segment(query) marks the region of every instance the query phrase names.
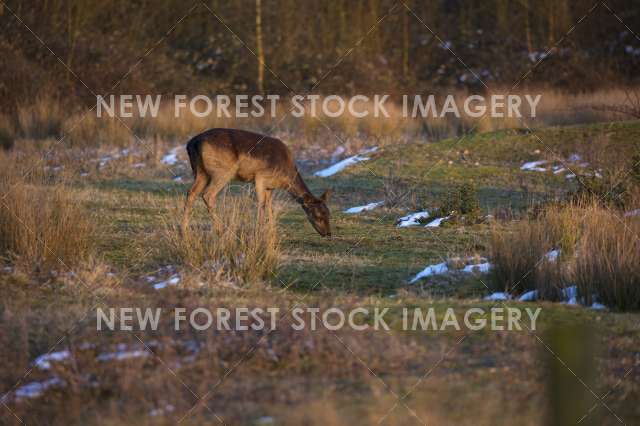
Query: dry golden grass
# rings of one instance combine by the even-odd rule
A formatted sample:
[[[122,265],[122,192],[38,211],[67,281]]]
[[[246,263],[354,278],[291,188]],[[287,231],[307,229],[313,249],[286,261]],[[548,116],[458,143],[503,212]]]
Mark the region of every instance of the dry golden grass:
[[[307,150],[318,151],[325,156],[331,154],[337,145],[347,144],[350,152],[356,152],[373,139],[376,145],[394,144],[416,138],[435,140],[459,136],[469,131],[484,132],[528,126],[541,127],[552,125],[586,123],[629,119],[622,114],[597,108],[606,105],[623,105],[627,100],[625,89],[610,89],[581,94],[571,94],[547,89],[528,91],[532,96],[541,95],[535,118],[531,118],[524,101],[521,109],[524,119],[509,117],[495,118],[488,115],[478,118],[467,116],[462,105],[469,94],[463,90],[452,93],[461,115],[457,118],[449,114],[443,117],[411,117],[412,110],[411,103],[408,112],[410,117],[405,117],[399,98],[389,98],[384,104],[389,116],[374,117],[374,100],[356,103],[358,111],[367,111],[369,115],[359,118],[346,112],[336,117],[326,115],[319,109],[313,117],[307,102],[305,115],[297,118],[290,114],[292,103],[287,99],[281,99],[277,105],[276,117],[271,117],[268,106],[263,117],[236,117],[233,103],[229,108],[230,117],[216,113],[215,107],[210,115],[200,118],[185,107],[177,118],[172,100],[162,102],[156,117],[111,118],[104,114],[101,118],[96,117],[95,111],[67,114],[60,101],[43,95],[32,103],[19,106],[15,116],[5,120],[0,119],[0,143],[9,146],[8,141],[17,138],[38,139],[65,136],[65,142],[78,146],[102,146],[106,145],[127,146],[132,140],[156,138],[171,140],[184,140],[209,128],[220,127],[242,128],[272,134],[288,140],[294,150]],[[437,96],[436,106],[439,114],[446,96]],[[484,95],[487,101],[492,94],[509,94],[506,88]],[[325,98],[321,97],[317,102],[320,106]],[[338,106],[334,103],[328,103],[329,108]],[[424,103],[429,94],[423,94]]]
[[[71,189],[61,184],[47,184],[37,176],[31,177],[30,182],[26,182],[21,178],[19,169],[14,162],[15,157],[3,155],[1,159],[0,188],[2,188],[2,200],[0,206],[0,251],[5,258],[12,258],[30,269],[53,268],[62,268],[61,264],[76,265],[92,257],[96,242],[96,229],[89,214],[81,207],[71,195]]]
[[[587,303],[591,303],[593,294],[598,295],[598,301],[608,306],[614,306],[623,310],[635,310],[640,309],[640,223],[638,217],[622,218],[618,213],[598,207],[594,205],[587,209],[587,218],[584,223],[583,235],[579,243],[578,254],[576,262],[576,282],[580,296],[585,298]]]
[[[522,221],[515,224],[511,230],[507,230],[496,227],[492,231],[490,237],[491,256],[494,266],[492,271],[493,279],[499,289],[509,292],[521,293],[538,288],[542,277],[540,273],[542,270],[541,265],[544,261],[544,256],[552,247],[552,243],[543,224],[539,221]]]
[[[537,218],[516,223],[510,231],[495,226],[490,236],[491,254],[495,267],[493,271],[494,283],[508,291],[519,281],[515,293],[520,293],[526,290],[538,290],[540,298],[554,300],[560,297],[560,290],[567,285],[577,285],[579,298],[583,303],[590,305],[596,296],[598,302],[610,307],[622,310],[634,310],[640,308],[640,222],[637,217],[624,217],[621,212],[610,209],[594,201],[585,201],[578,203],[550,207]],[[545,255],[550,249],[560,249],[560,254],[556,261],[549,261]]]
[[[278,266],[280,259],[280,239],[276,228],[260,224],[256,220],[256,202],[247,190],[234,197],[227,192],[219,195],[216,204],[216,224],[207,216],[205,224],[192,219],[192,226],[184,236],[176,226],[181,220],[183,206],[182,201],[171,208],[165,218],[160,240],[164,251],[169,258],[178,260],[181,265],[206,275],[212,274],[216,281],[223,279],[243,284],[259,282],[271,275]],[[280,210],[278,203],[274,203],[274,221],[277,222]]]
[[[46,96],[41,96],[35,100],[34,104],[26,104],[18,106],[17,111],[17,118],[18,132],[21,137],[35,139],[58,138],[61,134],[65,118],[64,109],[60,101]]]
[[[490,235],[491,256],[494,262],[493,277],[498,286],[509,292],[521,293],[530,290],[537,290],[540,298],[550,300],[557,300],[561,294],[561,290],[572,277],[572,267],[571,262],[580,233],[581,221],[584,213],[578,205],[561,206],[551,205],[536,218],[517,222],[509,231],[496,225]],[[560,256],[554,260],[546,256],[553,249],[560,249]]]

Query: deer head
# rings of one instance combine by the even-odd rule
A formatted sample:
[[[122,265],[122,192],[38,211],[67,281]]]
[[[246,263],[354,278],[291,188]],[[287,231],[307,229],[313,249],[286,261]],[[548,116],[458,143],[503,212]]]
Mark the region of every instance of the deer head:
[[[305,194],[303,200],[302,207],[310,223],[319,234],[324,237],[331,237],[330,218],[330,212],[326,204],[331,193],[331,190],[327,190],[318,198],[317,198],[310,194]]]

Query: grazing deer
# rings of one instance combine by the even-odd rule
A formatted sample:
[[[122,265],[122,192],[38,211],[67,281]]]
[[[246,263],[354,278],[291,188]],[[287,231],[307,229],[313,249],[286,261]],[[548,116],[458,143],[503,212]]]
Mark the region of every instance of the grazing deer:
[[[188,142],[186,147],[195,179],[188,193],[185,205],[182,227],[183,234],[187,231],[190,211],[197,196],[203,192],[203,199],[215,224],[218,224],[214,209],[216,197],[220,190],[232,180],[255,183],[258,202],[258,221],[263,220],[265,209],[269,223],[273,223],[272,206],[272,189],[285,189],[301,205],[310,223],[321,236],[331,237],[330,222],[330,212],[326,205],[331,190],[325,191],[321,197],[317,198],[310,192],[297,169],[291,152],[283,142],[277,139],[242,130],[216,128],[204,132],[194,137]]]

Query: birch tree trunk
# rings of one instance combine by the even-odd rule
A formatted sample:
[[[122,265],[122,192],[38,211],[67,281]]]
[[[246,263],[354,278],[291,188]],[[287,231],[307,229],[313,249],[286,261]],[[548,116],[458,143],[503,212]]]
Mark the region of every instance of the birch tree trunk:
[[[256,51],[258,62],[258,68],[257,87],[259,92],[262,93],[264,92],[264,56],[262,34],[261,9],[261,0],[256,0],[256,18],[255,22],[256,40]]]

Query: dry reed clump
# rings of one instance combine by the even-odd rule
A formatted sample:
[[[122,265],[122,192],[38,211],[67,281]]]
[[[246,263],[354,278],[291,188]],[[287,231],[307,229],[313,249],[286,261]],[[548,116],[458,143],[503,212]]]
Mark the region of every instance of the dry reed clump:
[[[104,116],[99,118],[92,112],[86,112],[86,113],[73,116],[65,121],[63,128],[63,132],[65,136],[64,143],[75,147],[86,147],[111,146],[126,147],[134,140],[134,136],[126,126],[131,126],[128,124],[124,124],[117,119]]]
[[[15,133],[15,128],[12,122],[7,115],[0,113],[0,149],[8,150],[13,147],[16,134]]]
[[[539,299],[556,300],[560,298],[562,290],[572,277],[573,272],[572,259],[580,233],[582,210],[577,206],[550,206],[536,218],[517,222],[510,231],[497,226],[492,231],[490,236],[491,254],[494,265],[492,272],[494,285],[498,289],[518,294],[531,290],[537,290]],[[551,254],[551,250],[559,250],[557,257]]]
[[[93,256],[95,245],[95,227],[86,211],[72,198],[69,188],[62,184],[47,185],[24,182],[17,173],[18,169],[10,165],[11,157],[5,155],[0,162],[3,168],[0,178],[0,186],[3,198],[0,205],[0,252],[2,257],[12,259],[29,269],[53,268],[62,262],[66,265],[76,265]]]
[[[46,96],[42,96],[37,98],[33,104],[28,105],[26,104],[18,106],[17,111],[17,117],[18,133],[22,138],[35,139],[57,138],[61,136],[64,122],[63,109],[62,104],[57,100]]]
[[[640,222],[637,217],[621,218],[611,211],[594,205],[587,209],[587,218],[584,222],[583,234],[578,247],[578,256],[576,260],[576,283],[580,298],[584,298],[585,304],[592,304],[593,295],[597,295],[598,303],[624,310],[635,310],[640,309]]]
[[[529,290],[537,290],[539,299],[558,300],[563,288],[575,284],[578,290],[578,301],[588,306],[596,301],[610,307],[625,310],[640,309],[640,222],[636,216],[625,217],[618,212],[607,208],[594,201],[583,202],[549,207],[536,218],[516,223],[510,231],[495,226],[491,234],[491,255],[494,263],[493,282],[496,287],[516,294]],[[557,257],[547,256],[552,249],[560,250]]]
[[[267,279],[278,266],[280,257],[280,239],[275,225],[271,227],[257,223],[256,217],[256,202],[247,190],[238,195],[231,195],[227,192],[219,195],[215,209],[216,220],[213,227],[211,218],[207,215],[204,224],[192,220],[192,226],[184,236],[177,227],[182,215],[182,202],[175,206],[164,219],[161,239],[164,252],[173,260],[177,259],[180,264],[217,280],[222,277],[243,284],[255,283]],[[274,203],[274,222],[277,222],[280,209],[278,203]]]
[[[521,293],[537,289],[546,274],[541,274],[543,267],[542,263],[547,263],[544,259],[544,255],[553,247],[543,223],[539,221],[522,221],[515,224],[512,230],[507,230],[495,227],[490,234],[491,256],[494,266],[492,270],[493,282],[497,290],[509,292]]]

